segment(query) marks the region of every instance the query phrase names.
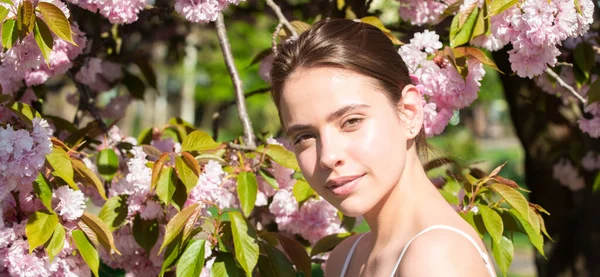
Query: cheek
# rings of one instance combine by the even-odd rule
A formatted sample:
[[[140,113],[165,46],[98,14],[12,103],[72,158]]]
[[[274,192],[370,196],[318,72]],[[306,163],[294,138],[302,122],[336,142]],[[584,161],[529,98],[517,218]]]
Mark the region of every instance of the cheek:
[[[312,182],[315,177],[315,172],[317,160],[316,154],[313,150],[309,149],[308,149],[296,154],[296,157],[298,161],[299,166],[306,180],[309,181],[309,185]]]

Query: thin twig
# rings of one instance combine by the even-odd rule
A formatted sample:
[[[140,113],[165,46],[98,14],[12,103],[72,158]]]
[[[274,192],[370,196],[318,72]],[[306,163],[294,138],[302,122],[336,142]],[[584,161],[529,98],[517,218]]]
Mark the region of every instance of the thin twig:
[[[227,146],[232,149],[247,151],[252,151],[256,150],[256,146],[240,145],[232,143],[228,143],[228,145]]]
[[[573,66],[573,64],[572,63],[562,62],[558,62],[557,61],[556,66],[574,67]]]
[[[546,68],[545,72],[557,81],[558,84],[566,89],[574,96],[578,99],[584,104],[587,104],[587,100],[582,97],[575,89],[560,78],[561,77],[549,68]]]
[[[227,36],[223,14],[219,13],[216,23],[217,32],[224,59],[233,82],[237,101],[238,114],[244,130],[244,141],[247,146],[251,147],[255,147],[255,136],[253,132],[252,125],[247,111],[242,83],[235,65],[229,42]]]
[[[283,26],[283,23],[280,22],[276,27],[275,30],[272,35],[272,49],[273,55],[277,56],[278,52],[277,47],[277,38],[280,31]]]
[[[273,10],[276,14],[280,22],[284,24],[285,26],[291,33],[294,38],[298,37],[298,35],[295,29],[286,18],[283,14],[280,8],[277,4],[275,4],[273,0],[266,0],[267,5],[273,9]]]

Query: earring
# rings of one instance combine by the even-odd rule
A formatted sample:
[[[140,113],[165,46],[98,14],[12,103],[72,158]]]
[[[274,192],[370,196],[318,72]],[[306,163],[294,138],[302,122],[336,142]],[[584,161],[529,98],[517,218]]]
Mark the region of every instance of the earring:
[[[412,134],[416,133],[415,132],[415,129],[411,129],[410,132]]]

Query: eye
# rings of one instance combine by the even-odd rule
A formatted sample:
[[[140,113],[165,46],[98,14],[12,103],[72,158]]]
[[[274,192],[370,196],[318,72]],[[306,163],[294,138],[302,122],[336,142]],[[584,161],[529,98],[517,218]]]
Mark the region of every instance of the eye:
[[[309,139],[314,138],[314,135],[307,133],[302,133],[298,135],[294,138],[294,143],[295,145],[300,143],[304,141]]]
[[[342,128],[350,128],[350,129],[358,127],[358,126],[363,120],[363,118],[351,118],[347,120],[342,124]]]

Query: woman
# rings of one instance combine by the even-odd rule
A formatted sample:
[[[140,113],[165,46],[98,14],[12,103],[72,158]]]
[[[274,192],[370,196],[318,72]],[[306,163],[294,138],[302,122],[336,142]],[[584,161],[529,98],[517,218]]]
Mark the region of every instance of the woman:
[[[461,218],[442,197],[427,177],[419,158],[419,153],[424,147],[422,96],[411,82],[407,67],[388,38],[378,29],[368,24],[347,20],[325,20],[317,23],[296,40],[280,47],[271,72],[273,97],[279,111],[282,124],[294,146],[295,153],[304,176],[313,189],[347,216],[363,216],[370,227],[370,232],[348,238],[332,251],[327,262],[325,276],[495,276],[484,246],[474,229]]]

